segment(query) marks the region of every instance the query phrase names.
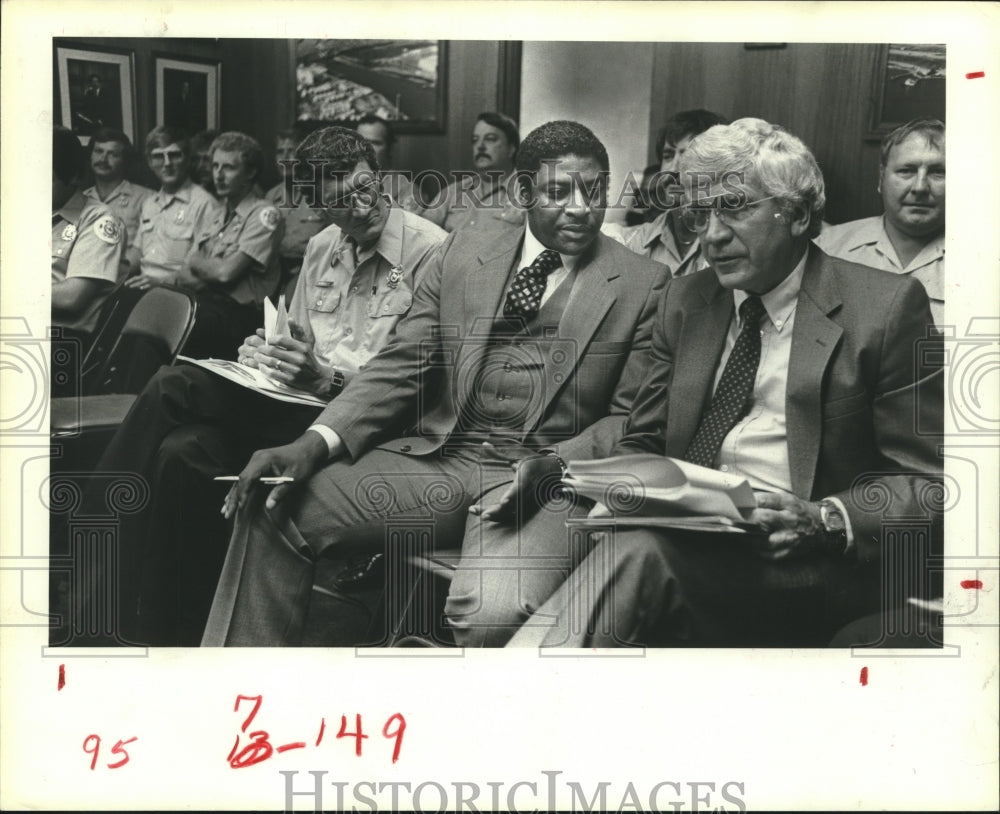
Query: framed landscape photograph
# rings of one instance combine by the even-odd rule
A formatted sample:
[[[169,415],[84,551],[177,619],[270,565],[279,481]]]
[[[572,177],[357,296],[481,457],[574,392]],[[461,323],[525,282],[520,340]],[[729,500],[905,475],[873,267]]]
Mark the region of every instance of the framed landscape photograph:
[[[299,39],[293,41],[293,51],[296,97],[296,119],[302,123],[351,125],[366,115],[373,114],[392,121],[398,133],[443,133],[446,107],[447,43],[439,40],[401,40]]]
[[[946,49],[945,44],[888,44],[880,49],[873,93],[873,103],[869,138],[879,138],[905,122],[922,117],[945,119]]]
[[[180,59],[161,54],[155,56],[155,120],[157,126],[166,125],[179,127],[192,134],[208,129],[218,129],[220,121],[220,67],[217,62],[193,60],[188,58]]]
[[[134,61],[132,51],[70,47],[56,43],[56,66],[60,117],[60,123],[77,135],[83,144],[88,144],[92,133],[103,126],[121,129],[131,140],[135,141],[135,110]]]

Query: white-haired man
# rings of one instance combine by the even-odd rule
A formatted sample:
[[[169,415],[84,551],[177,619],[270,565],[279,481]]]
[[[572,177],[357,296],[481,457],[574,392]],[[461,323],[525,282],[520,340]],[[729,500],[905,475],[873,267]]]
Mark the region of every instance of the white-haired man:
[[[653,331],[653,360],[614,455],[656,452],[744,477],[756,492],[757,507],[749,518],[761,531],[750,535],[636,529],[606,533],[570,578],[514,637],[511,645],[603,646],[625,644],[709,646],[802,646],[827,644],[840,626],[879,607],[879,565],[888,539],[885,522],[900,516],[927,518],[928,540],[939,542],[940,515],[922,499],[941,474],[942,377],[939,355],[917,352],[919,342],[937,343],[926,331],[930,316],[927,294],[915,280],[830,258],[809,241],[819,230],[825,200],[823,178],[813,157],[798,138],[757,118],[709,128],[689,144],[683,168],[687,226],[697,233],[711,268],[668,282]],[[593,515],[608,513],[599,503]]]

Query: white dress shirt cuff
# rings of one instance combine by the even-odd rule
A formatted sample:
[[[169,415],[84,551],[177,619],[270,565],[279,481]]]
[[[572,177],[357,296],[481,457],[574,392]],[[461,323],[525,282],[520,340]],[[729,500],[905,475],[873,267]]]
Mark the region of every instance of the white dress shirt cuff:
[[[338,434],[330,428],[321,424],[315,424],[306,429],[310,430],[319,434],[324,440],[327,446],[328,456],[332,457],[336,448],[340,446],[342,442]]]

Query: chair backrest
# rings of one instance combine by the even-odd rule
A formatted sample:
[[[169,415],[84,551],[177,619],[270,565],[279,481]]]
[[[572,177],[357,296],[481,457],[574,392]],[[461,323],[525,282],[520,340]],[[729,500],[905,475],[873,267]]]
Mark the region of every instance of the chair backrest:
[[[87,395],[140,392],[148,380],[161,364],[172,364],[191,331],[195,320],[196,304],[193,295],[183,290],[153,285],[135,304],[93,380],[94,386]]]

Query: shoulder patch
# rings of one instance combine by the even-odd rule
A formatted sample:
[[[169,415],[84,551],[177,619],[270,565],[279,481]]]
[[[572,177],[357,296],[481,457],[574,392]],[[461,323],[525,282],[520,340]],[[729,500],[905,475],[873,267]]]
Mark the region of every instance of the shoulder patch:
[[[272,205],[261,210],[259,214],[260,221],[264,227],[270,231],[274,231],[277,227],[280,220],[280,216],[277,209]]]
[[[115,245],[119,243],[121,239],[121,229],[116,218],[107,214],[94,223],[93,230],[95,234],[99,239],[108,244]]]
[[[76,239],[75,238],[77,233],[76,225],[71,223],[65,226],[61,234],[61,238],[63,241],[70,242]]]

